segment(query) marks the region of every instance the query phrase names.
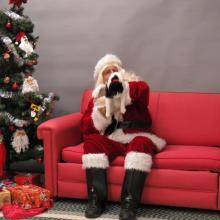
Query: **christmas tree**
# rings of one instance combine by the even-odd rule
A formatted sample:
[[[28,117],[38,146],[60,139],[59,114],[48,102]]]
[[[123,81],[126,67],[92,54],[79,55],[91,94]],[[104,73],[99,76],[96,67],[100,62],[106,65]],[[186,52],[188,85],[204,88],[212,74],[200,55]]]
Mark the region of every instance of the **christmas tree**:
[[[43,158],[43,145],[41,141],[37,139],[36,132],[38,125],[49,118],[54,107],[54,103],[59,98],[53,93],[46,94],[40,93],[38,84],[36,79],[34,79],[33,74],[37,63],[38,55],[35,50],[36,45],[38,38],[33,35],[34,26],[28,16],[23,15],[24,8],[20,6],[28,0],[10,0],[9,3],[13,6],[8,10],[1,10],[0,13],[0,138],[1,142],[0,145],[6,146],[8,164],[13,161],[19,160],[36,159]]]

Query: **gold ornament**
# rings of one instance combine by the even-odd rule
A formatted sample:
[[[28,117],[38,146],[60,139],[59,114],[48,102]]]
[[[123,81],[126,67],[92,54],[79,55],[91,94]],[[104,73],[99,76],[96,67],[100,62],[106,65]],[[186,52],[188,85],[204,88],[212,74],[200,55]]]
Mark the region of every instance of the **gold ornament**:
[[[32,117],[34,121],[38,121],[40,114],[42,110],[42,107],[39,105],[33,104],[32,102],[31,107],[31,117]]]

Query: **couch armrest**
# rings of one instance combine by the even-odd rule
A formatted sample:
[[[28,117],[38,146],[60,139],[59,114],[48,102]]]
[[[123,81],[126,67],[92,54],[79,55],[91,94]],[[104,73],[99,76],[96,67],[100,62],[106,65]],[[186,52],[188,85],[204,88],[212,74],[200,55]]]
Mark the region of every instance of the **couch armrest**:
[[[45,184],[46,188],[50,190],[52,196],[57,196],[57,184],[58,180],[57,177],[57,173],[58,163],[60,162],[62,149],[63,147],[78,144],[82,142],[82,134],[80,130],[80,122],[82,117],[82,113],[73,113],[67,115],[55,118],[47,121],[38,126],[37,135],[39,139],[43,139],[44,147],[44,152],[45,174]]]

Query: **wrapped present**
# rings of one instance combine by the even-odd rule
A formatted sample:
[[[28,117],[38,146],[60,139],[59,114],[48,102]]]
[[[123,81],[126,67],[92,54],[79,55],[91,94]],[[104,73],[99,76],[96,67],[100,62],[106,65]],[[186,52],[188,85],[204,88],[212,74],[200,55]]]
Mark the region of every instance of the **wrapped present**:
[[[11,193],[11,197],[12,203],[20,206],[21,208],[26,209],[43,207],[45,208],[49,208],[51,207],[50,192],[50,191],[41,187],[35,185],[29,184],[27,185],[19,185],[12,187],[7,188]]]
[[[41,175],[37,173],[21,173],[19,174],[14,177],[14,181],[19,185],[23,185],[30,184],[39,185],[40,187],[41,183]]]
[[[17,184],[10,179],[4,179],[0,181],[0,189],[1,191],[4,187],[5,188],[17,185]]]
[[[3,205],[8,204],[12,203],[11,202],[11,195],[9,191],[5,189],[1,189],[0,192],[0,211],[2,209]]]

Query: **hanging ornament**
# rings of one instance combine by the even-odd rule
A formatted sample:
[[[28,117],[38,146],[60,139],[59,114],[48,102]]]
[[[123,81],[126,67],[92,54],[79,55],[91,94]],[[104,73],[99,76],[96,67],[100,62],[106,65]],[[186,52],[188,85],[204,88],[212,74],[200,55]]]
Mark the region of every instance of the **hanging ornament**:
[[[3,55],[3,58],[6,60],[10,58],[10,54],[7,52],[6,51]]]
[[[24,129],[17,129],[14,133],[12,139],[12,146],[16,153],[20,154],[22,152],[20,151],[25,152],[29,147],[29,140],[27,135]]]
[[[23,58],[18,55],[20,54],[18,54],[16,49],[13,43],[12,44],[12,40],[7,36],[1,36],[0,34],[0,39],[6,46],[7,47],[9,52],[13,52],[12,53],[14,56],[15,60],[18,64],[19,66],[23,66],[24,62]]]
[[[10,126],[8,127],[11,132],[15,130],[15,126],[11,124],[12,125],[8,125]]]
[[[35,59],[33,60],[32,61],[33,65],[37,65],[38,63],[39,62]]]
[[[13,90],[17,90],[19,87],[17,83],[15,81],[12,85],[12,88]]]
[[[28,76],[30,77],[25,78],[24,83],[23,81],[22,92],[24,94],[30,92],[39,92],[39,88],[36,78],[35,80],[32,76]]]
[[[33,102],[31,105],[31,116],[32,118],[35,122],[38,121],[40,116],[43,111],[42,106],[34,104]]]
[[[34,52],[33,47],[30,42],[29,42],[27,37],[25,33],[23,32],[19,32],[16,37],[16,41],[15,44],[18,44],[20,40],[19,48],[25,52],[25,56],[23,57],[28,57],[30,55]]]
[[[7,29],[11,29],[12,28],[12,24],[9,20],[5,25],[6,30]]]
[[[33,43],[33,48],[35,49],[37,45],[36,41],[34,42]]]
[[[26,60],[25,63],[27,66],[32,66],[37,64],[39,62],[36,60]]]
[[[10,82],[10,77],[6,76],[3,81],[6,85],[7,84]]]
[[[42,164],[43,162],[43,157],[41,156],[37,158],[36,157],[36,161],[38,164]]]
[[[22,3],[27,3],[27,0],[9,0],[9,4],[13,4],[17,6],[18,7],[20,7]]]

